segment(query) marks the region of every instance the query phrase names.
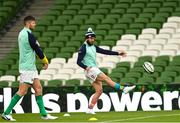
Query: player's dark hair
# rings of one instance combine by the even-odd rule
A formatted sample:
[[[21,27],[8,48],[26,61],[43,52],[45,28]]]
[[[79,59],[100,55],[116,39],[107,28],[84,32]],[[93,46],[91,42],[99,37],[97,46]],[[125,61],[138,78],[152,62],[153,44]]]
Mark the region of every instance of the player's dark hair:
[[[24,19],[24,24],[25,26],[26,22],[31,21],[35,21],[35,17],[31,16],[26,16]]]

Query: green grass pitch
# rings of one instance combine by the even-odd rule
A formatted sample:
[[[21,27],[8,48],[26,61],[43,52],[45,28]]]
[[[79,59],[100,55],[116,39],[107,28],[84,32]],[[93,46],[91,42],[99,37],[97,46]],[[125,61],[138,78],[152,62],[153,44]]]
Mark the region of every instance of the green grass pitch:
[[[103,123],[114,122],[180,122],[180,110],[176,110],[172,111],[161,111],[147,112],[143,111],[129,112],[110,112],[102,113],[98,112],[96,115],[92,115],[83,113],[70,113],[70,116],[66,117],[62,116],[65,114],[63,113],[58,113],[52,115],[57,116],[59,117],[59,118],[55,120],[44,120],[40,119],[40,114],[34,114],[30,113],[22,114],[13,114],[13,116],[17,121],[18,122],[99,122]],[[89,121],[90,117],[91,119],[93,117],[99,119],[95,121]],[[1,122],[8,122],[1,118],[0,121]]]

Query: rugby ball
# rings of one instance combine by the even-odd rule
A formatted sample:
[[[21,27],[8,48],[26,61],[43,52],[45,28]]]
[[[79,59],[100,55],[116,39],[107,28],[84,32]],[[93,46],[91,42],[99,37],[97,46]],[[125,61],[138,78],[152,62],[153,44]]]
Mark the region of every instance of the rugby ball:
[[[154,65],[153,67],[152,63],[148,62],[144,62],[143,67],[144,68],[146,72],[151,73],[155,72],[154,71]]]

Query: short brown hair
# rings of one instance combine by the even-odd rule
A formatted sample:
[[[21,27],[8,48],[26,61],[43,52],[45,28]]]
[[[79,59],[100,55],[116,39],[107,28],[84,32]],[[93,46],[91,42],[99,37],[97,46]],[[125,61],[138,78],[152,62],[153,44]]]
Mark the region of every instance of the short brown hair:
[[[31,21],[35,21],[36,20],[35,17],[31,16],[26,16],[24,19],[24,24],[25,26],[26,22]]]

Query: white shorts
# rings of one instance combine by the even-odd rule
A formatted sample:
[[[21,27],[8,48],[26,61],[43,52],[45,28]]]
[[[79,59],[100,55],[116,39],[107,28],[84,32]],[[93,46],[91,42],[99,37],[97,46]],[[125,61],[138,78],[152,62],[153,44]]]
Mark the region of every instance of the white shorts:
[[[37,71],[20,71],[20,83],[24,83],[33,84],[33,82],[35,78],[39,78],[38,73]]]
[[[100,69],[96,67],[94,67],[90,68],[91,69],[87,72],[86,70],[85,72],[85,74],[86,78],[90,81],[91,85],[96,79],[100,73],[103,73]]]

